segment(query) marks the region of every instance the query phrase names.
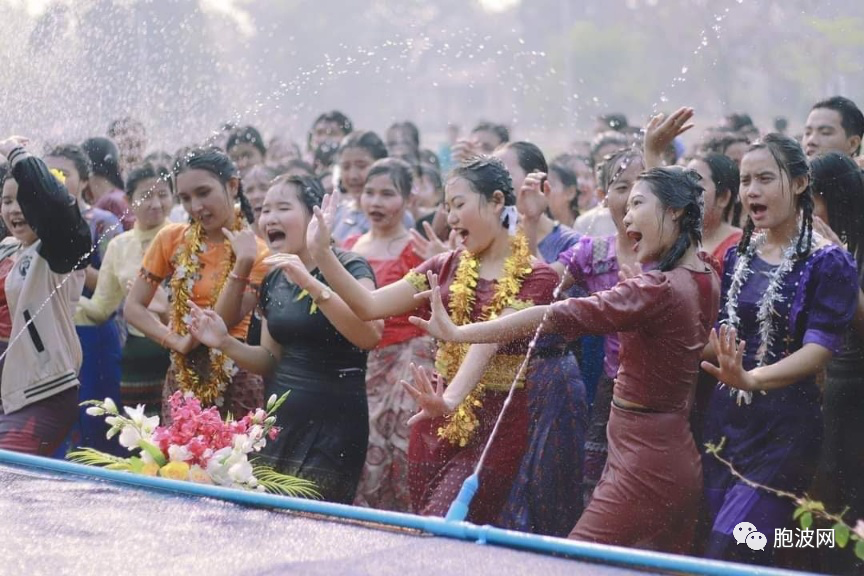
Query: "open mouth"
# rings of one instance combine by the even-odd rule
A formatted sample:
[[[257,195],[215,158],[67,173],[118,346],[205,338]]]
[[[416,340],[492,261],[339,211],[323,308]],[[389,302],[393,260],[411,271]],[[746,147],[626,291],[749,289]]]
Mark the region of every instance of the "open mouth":
[[[642,237],[642,233],[635,231],[627,231],[626,236],[632,240],[634,244],[633,247],[633,251],[637,253]]]
[[[284,232],[275,229],[271,229],[266,232],[267,238],[270,243],[278,242],[284,240],[286,236]]]
[[[751,217],[755,220],[760,219],[764,216],[767,211],[767,207],[764,205],[756,203],[752,203],[749,205]]]
[[[369,218],[376,221],[386,218],[386,216],[383,212],[377,211],[370,211],[368,214]]]

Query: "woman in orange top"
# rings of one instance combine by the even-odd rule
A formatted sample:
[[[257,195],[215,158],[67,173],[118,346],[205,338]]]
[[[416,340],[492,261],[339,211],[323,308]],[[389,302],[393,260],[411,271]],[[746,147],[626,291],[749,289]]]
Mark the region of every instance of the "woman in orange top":
[[[229,358],[220,352],[201,346],[188,332],[188,316],[191,302],[202,308],[213,308],[231,329],[231,334],[239,339],[246,339],[251,313],[257,301],[256,291],[267,271],[263,261],[268,253],[266,244],[255,236],[248,224],[253,218],[251,207],[243,192],[236,165],[219,149],[194,149],[178,160],[175,166],[177,194],[191,221],[186,224],[169,224],[158,233],[145,254],[140,273],[130,292],[124,309],[128,322],[148,337],[170,350],[172,363],[167,375],[164,390],[166,397],[178,389],[194,393],[206,405],[215,405],[238,417],[263,405],[263,384],[259,376],[237,369]],[[166,280],[171,294],[170,326],[166,327],[148,313],[147,308],[159,284]],[[240,209],[235,208],[235,201],[239,201]]]

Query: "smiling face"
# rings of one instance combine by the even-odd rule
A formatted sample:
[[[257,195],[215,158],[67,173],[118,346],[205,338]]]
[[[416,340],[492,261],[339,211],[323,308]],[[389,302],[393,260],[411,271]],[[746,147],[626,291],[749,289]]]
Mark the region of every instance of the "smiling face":
[[[137,223],[142,230],[150,230],[162,224],[169,214],[173,205],[171,191],[168,183],[161,179],[153,178],[146,178],[137,184],[131,199],[131,208],[136,218]]]
[[[262,208],[262,212],[258,224],[270,249],[275,252],[291,254],[299,254],[306,248],[306,231],[312,216],[305,204],[299,199],[296,185],[282,182],[271,187],[266,194]]]
[[[652,190],[649,184],[643,181],[638,181],[633,187],[627,202],[627,211],[623,221],[627,236],[635,242],[633,248],[638,262],[645,264],[661,260],[663,255],[673,246],[678,237],[679,233],[676,216],[672,211],[665,208]]]
[[[623,159],[613,168],[612,172],[613,176],[621,169],[621,162],[627,162],[626,167],[612,182],[606,192],[606,200],[609,211],[616,228],[620,231],[624,229],[623,221],[627,208],[627,201],[630,195],[631,190],[637,178],[644,168],[641,157],[628,157]]]
[[[484,197],[473,189],[467,180],[457,177],[450,180],[447,184],[445,190],[445,208],[448,214],[447,223],[457,234],[461,239],[465,248],[474,254],[480,254],[490,246],[501,229],[500,216],[503,209],[503,194],[497,190],[491,201],[486,201]]]
[[[238,179],[232,178],[225,187],[220,180],[209,171],[201,169],[189,169],[180,173],[176,180],[178,197],[185,211],[195,220],[201,223],[207,233],[220,233],[223,227],[232,228],[234,215],[233,203],[237,193]]]
[[[814,108],[809,114],[806,122],[803,143],[807,157],[811,157],[829,152],[837,152],[843,154],[851,155],[857,150],[861,140],[858,136],[848,137],[842,125],[842,117],[840,113],[830,108]]]
[[[10,177],[5,180],[0,198],[0,214],[6,227],[12,236],[25,245],[32,244],[38,238],[35,232],[29,225],[24,217],[17,200],[18,184],[13,178]]]
[[[373,228],[384,230],[388,230],[400,225],[403,219],[407,202],[397,189],[389,175],[385,174],[377,174],[367,181],[360,199],[360,206],[369,219]]]
[[[64,184],[70,194],[76,198],[80,198],[87,181],[82,179],[78,170],[75,164],[71,159],[61,156],[48,156],[44,158],[45,165],[50,169],[55,169],[61,172],[65,178]]]
[[[756,227],[764,229],[773,229],[787,224],[789,220],[797,217],[797,197],[805,190],[807,182],[805,178],[797,178],[792,183],[787,174],[781,171],[778,163],[768,149],[760,148],[747,153],[742,160],[740,172],[740,185],[739,192],[745,214],[749,215]]]
[[[342,150],[339,157],[340,180],[342,186],[346,192],[357,198],[362,194],[363,190],[369,170],[375,160],[372,156],[365,148],[353,147]]]

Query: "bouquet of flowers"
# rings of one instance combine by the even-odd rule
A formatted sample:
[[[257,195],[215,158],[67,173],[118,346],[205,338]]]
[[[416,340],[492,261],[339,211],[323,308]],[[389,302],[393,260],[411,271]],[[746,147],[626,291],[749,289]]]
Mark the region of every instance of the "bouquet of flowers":
[[[281,397],[271,396],[264,410],[259,408],[239,420],[222,420],[217,408],[202,409],[201,403],[193,394],[177,391],[170,398],[171,425],[159,426],[159,416],[146,416],[143,404],[133,408],[124,406],[122,415],[111,399],[87,401],[81,405],[89,405],[86,411],[90,416],[106,416],[106,421],[111,427],[107,433],[109,439],[119,434],[119,444],[136,454],[125,459],[88,448],[84,448],[68,453],[67,458],[74,462],[141,474],[250,490],[264,491],[291,496],[314,498],[320,497],[312,482],[276,472],[270,467],[255,464],[250,458],[278,434],[275,413],[287,397],[287,393]]]

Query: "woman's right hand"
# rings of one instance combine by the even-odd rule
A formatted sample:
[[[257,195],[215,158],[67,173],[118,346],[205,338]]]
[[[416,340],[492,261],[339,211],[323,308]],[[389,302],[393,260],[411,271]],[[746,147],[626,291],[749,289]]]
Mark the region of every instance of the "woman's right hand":
[[[327,194],[323,197],[321,207],[314,207],[313,212],[313,216],[307,227],[306,236],[307,247],[313,255],[330,249],[332,238],[332,230],[336,212],[341,202],[341,193],[337,190],[330,194]]]
[[[414,383],[413,385],[402,379],[401,384],[417,403],[421,409],[408,420],[407,424],[412,425],[423,420],[443,416],[453,411],[454,407],[448,405],[444,398],[443,378],[437,377],[437,384],[433,387],[430,376],[424,367],[419,367],[412,363],[410,367],[412,371]]]
[[[190,301],[190,321],[188,327],[190,335],[199,342],[210,348],[220,349],[224,345],[225,339],[229,336],[227,328],[223,320],[216,312],[211,309],[202,309]]]
[[[694,114],[693,108],[682,107],[667,117],[663,113],[653,116],[646,126],[644,138],[644,152],[646,169],[661,167],[663,154],[676,137],[691,129],[695,125],[688,123]]]
[[[451,248],[437,237],[432,227],[429,223],[424,221],[423,226],[426,233],[426,238],[415,229],[410,229],[410,242],[415,253],[421,258],[426,260],[436,255],[447,251]]]
[[[441,297],[437,276],[430,271],[426,275],[431,289],[419,293],[414,296],[418,299],[429,298],[430,302],[431,314],[429,320],[414,316],[409,317],[409,321],[414,325],[424,330],[437,339],[450,342],[459,342],[459,329],[452,321]]]

